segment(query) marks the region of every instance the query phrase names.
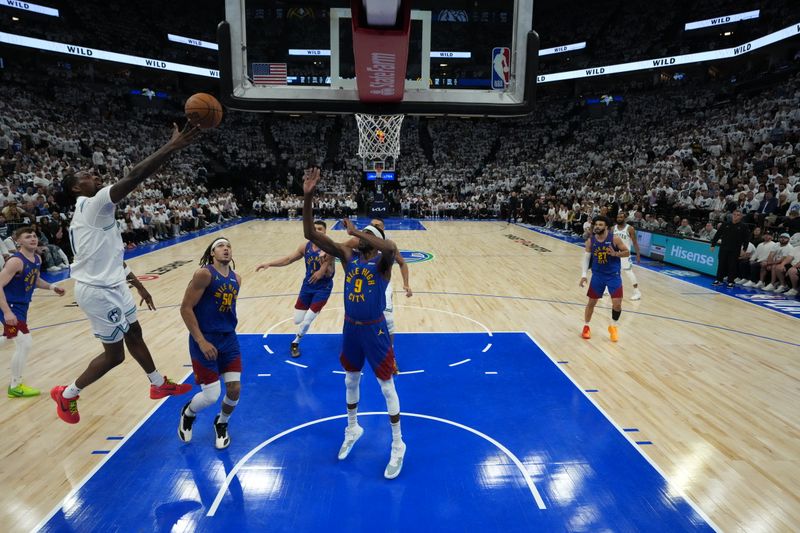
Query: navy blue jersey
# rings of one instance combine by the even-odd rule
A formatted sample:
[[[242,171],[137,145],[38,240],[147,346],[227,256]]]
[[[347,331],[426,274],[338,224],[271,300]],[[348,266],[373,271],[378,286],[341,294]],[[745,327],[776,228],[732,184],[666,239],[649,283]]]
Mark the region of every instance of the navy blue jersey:
[[[344,295],[346,316],[359,321],[368,321],[375,320],[381,317],[386,306],[385,292],[388,282],[380,273],[378,267],[382,256],[380,251],[369,261],[364,260],[359,251],[353,249],[353,255],[346,267],[345,278],[345,288]]]
[[[613,243],[614,237],[613,233],[609,231],[606,237],[603,241],[599,241],[593,233],[591,239],[591,256],[592,270],[593,274],[612,275],[620,275],[621,262],[619,257],[609,255],[609,252],[617,250]]]
[[[212,274],[212,279],[199,301],[193,309],[202,333],[213,333],[234,332],[237,325],[236,305],[239,289],[239,285],[235,272],[231,269],[227,277],[218,272],[211,264],[204,267]]]
[[[332,288],[334,272],[315,283],[311,283],[310,279],[312,275],[323,267],[325,258],[321,256],[321,250],[314,250],[310,240],[306,245],[304,255],[304,260],[306,268],[306,274],[303,283],[303,287],[307,287],[315,289],[319,289]]]
[[[29,261],[22,253],[18,252],[11,257],[17,257],[23,262],[23,269],[15,275],[4,288],[6,299],[9,303],[29,303],[32,298],[33,291],[40,273],[41,259],[36,254],[34,261]]]

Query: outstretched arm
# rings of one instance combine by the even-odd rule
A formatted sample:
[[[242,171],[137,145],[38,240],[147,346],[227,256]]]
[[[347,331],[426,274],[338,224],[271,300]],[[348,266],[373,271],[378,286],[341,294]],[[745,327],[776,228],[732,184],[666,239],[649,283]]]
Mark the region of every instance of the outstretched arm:
[[[304,254],[304,246],[300,245],[293,253],[279,259],[272,261],[259,264],[256,269],[256,272],[273,267],[280,267],[287,266],[303,258]]]
[[[110,199],[115,204],[119,202],[129,194],[148,177],[158,170],[165,161],[175,152],[187,146],[196,140],[200,133],[200,127],[192,126],[187,122],[183,130],[179,130],[177,124],[173,124],[174,128],[171,139],[158,150],[132,168],[128,175],[112,186],[110,192]]]
[[[344,261],[349,261],[352,255],[352,250],[334,242],[330,237],[316,230],[313,219],[313,194],[321,178],[320,169],[315,167],[307,170],[304,177],[303,190],[304,190],[303,223],[304,234],[305,238],[309,240],[327,253]]]
[[[406,292],[406,297],[411,297],[413,293],[410,287],[409,276],[409,269],[407,264],[402,256],[399,252],[395,256],[395,261],[398,265],[400,269],[403,282],[403,288]]]

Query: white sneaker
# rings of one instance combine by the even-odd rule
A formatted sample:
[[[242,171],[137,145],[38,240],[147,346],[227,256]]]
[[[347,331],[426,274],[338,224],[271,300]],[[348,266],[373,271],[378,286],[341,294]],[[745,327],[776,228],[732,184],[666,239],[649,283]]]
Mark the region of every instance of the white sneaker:
[[[48,273],[49,272],[57,272],[61,270],[61,268],[56,266],[51,266],[47,268]]]
[[[743,287],[751,288],[755,286],[755,285],[752,281],[748,281],[743,284]]]
[[[345,437],[338,453],[338,459],[341,460],[345,459],[349,454],[356,441],[363,435],[364,431],[361,426],[356,425],[354,428],[348,427],[345,428]]]
[[[791,289],[783,294],[786,296],[790,296],[792,297],[797,295],[798,293],[799,292],[795,289]]]
[[[759,281],[758,283],[754,285],[754,288],[761,289],[765,288],[763,287],[765,286],[763,281]]]
[[[735,278],[734,281],[735,284],[740,284],[741,282],[741,278]]]
[[[406,446],[404,442],[401,441],[397,444],[392,444],[389,463],[388,463],[384,472],[384,477],[387,479],[394,479],[399,475],[402,469],[404,457],[406,450]]]
[[[771,292],[775,290],[777,288],[771,283],[763,287],[764,292],[765,291],[769,291]]]
[[[790,287],[785,285],[784,285],[777,287],[775,290],[776,293],[783,293],[788,291]]]
[[[642,298],[640,291],[636,290],[630,299],[630,300],[634,301],[641,300],[641,296]]]

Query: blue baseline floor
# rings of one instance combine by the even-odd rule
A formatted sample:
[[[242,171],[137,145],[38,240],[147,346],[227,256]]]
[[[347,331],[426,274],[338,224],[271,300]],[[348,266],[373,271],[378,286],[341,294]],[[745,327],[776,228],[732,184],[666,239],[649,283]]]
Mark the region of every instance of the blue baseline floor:
[[[401,371],[425,370],[396,378],[403,412],[434,416],[473,430],[426,418],[404,415],[402,430],[408,449],[402,475],[391,482],[382,477],[391,439],[386,415],[360,416],[365,433],[345,462],[335,459],[346,422],[342,417],[293,430],[254,453],[235,476],[212,517],[208,515],[229,471],[250,451],[286,429],[344,413],[344,385],[338,362],[340,335],[308,335],[302,343],[304,368],[286,363],[291,335],[240,335],[245,366],[241,401],[230,423],[232,445],[224,452],[213,449],[212,423],[216,408],[199,414],[192,444],[179,443],[176,433],[179,410],[187,398],[169,398],[122,444],[109,440],[105,450],[116,444],[120,447],[44,526],[43,531],[520,531],[708,531],[712,530],[684,499],[670,494],[665,480],[526,334],[443,333],[397,334],[396,345]],[[360,412],[384,412],[386,406],[372,372],[366,368],[361,388]],[[546,508],[540,509],[519,468],[505,452],[475,431],[497,441],[522,462]],[[268,355],[265,343],[276,353]]]

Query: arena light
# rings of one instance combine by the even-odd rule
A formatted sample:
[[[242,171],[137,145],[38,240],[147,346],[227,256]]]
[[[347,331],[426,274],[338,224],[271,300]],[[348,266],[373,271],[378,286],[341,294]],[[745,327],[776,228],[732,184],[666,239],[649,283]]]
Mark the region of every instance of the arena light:
[[[166,71],[177,72],[215,78],[219,78],[219,70],[187,65],[161,60],[111,52],[103,50],[75,45],[60,43],[0,32],[0,43],[13,45],[59,53],[91,59],[114,62]]]
[[[586,48],[586,42],[580,42],[571,44],[563,45],[556,47],[539,50],[539,57],[543,56],[563,53],[567,52]]]
[[[50,16],[59,17],[60,15],[58,9],[52,8],[31,3],[14,0],[1,0],[0,6],[13,8]]]
[[[759,18],[760,14],[760,9],[746,12],[715,18],[692,22],[685,24],[685,31],[703,28],[707,27],[718,26],[735,22],[752,19]]]
[[[601,66],[537,76],[537,83],[544,83],[637,71],[697,63],[708,61],[726,59],[737,57],[777,42],[797,36],[800,32],[800,22],[791,26],[735,47],[713,51],[657,58],[620,64]]]
[[[218,50],[218,45],[214,43],[182,36],[172,34],[168,34],[168,40],[197,47],[201,47],[210,49],[214,50]]]

